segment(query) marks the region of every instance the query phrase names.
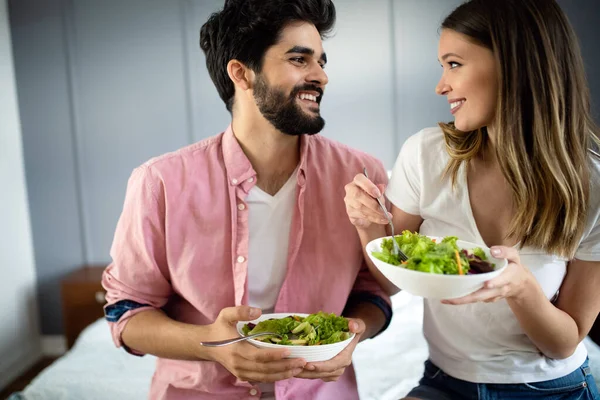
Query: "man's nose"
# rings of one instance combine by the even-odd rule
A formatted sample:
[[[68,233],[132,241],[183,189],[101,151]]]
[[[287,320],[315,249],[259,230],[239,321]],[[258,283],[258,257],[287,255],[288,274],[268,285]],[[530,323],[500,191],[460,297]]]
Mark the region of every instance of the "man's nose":
[[[317,64],[312,67],[312,69],[310,73],[307,77],[307,81],[311,82],[311,83],[319,85],[323,89],[324,86],[327,85],[328,81],[329,81],[328,76],[321,65]]]

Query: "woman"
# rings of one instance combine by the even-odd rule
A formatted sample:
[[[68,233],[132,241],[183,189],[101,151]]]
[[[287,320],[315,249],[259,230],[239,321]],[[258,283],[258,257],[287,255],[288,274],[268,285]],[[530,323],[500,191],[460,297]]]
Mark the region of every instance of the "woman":
[[[587,352],[582,343],[600,310],[600,159],[598,155],[598,132],[590,115],[589,93],[577,40],[563,12],[554,0],[472,0],[455,9],[442,24],[438,57],[444,71],[435,91],[448,99],[455,122],[424,130],[407,139],[396,161],[386,195],[392,205],[391,212],[396,231],[409,230],[436,236],[450,235],[489,246],[496,258],[508,258],[509,264],[504,273],[485,284],[481,290],[462,298],[444,301],[425,300],[424,331],[431,352],[421,382],[407,395],[412,399],[500,399],[533,398],[588,399],[600,397],[587,365]],[[346,188],[346,207],[350,219],[357,229],[364,247],[371,240],[386,235],[384,216],[374,198],[381,196],[381,189],[360,173]],[[370,269],[390,294],[399,291],[371,264]]]

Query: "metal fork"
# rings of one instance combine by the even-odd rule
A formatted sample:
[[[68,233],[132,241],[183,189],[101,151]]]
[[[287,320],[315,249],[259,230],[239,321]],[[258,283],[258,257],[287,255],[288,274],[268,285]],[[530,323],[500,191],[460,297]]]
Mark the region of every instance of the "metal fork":
[[[408,259],[407,255],[401,250],[395,239],[394,227],[392,220],[383,203],[380,198],[376,198],[377,201],[381,209],[384,213],[387,219],[391,229],[392,238],[393,246],[392,254],[398,257],[402,261],[407,261]],[[363,170],[364,175],[369,179],[366,167],[364,167]]]
[[[200,346],[211,347],[219,347],[231,344],[250,339],[262,336],[276,336],[281,337],[281,335],[277,333],[269,332],[262,332],[264,333],[259,333],[251,335],[219,341],[200,342]]]

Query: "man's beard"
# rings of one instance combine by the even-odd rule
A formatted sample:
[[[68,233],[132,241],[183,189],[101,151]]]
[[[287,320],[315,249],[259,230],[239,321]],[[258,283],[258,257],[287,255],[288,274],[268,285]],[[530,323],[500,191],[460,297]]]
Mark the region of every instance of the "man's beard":
[[[318,133],[323,129],[325,122],[323,118],[318,113],[314,116],[309,115],[302,110],[296,99],[300,91],[314,91],[319,92],[320,96],[316,99],[319,104],[322,97],[322,89],[316,86],[308,84],[299,87],[295,87],[291,94],[287,97],[284,91],[276,87],[270,87],[260,73],[256,78],[254,92],[254,97],[260,112],[273,126],[284,134],[293,135],[309,134],[310,135]]]

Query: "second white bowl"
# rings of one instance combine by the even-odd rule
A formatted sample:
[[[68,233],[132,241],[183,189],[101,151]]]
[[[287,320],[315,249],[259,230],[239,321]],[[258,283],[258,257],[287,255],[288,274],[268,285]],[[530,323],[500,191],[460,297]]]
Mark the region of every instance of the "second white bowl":
[[[304,346],[282,345],[268,343],[253,339],[246,340],[255,346],[260,348],[279,349],[285,348],[290,350],[290,355],[286,358],[302,358],[309,362],[313,362],[326,361],[338,355],[343,349],[347,347],[354,338],[355,334],[351,333],[349,338],[341,342],[330,344],[311,346]],[[264,314],[255,320],[251,321],[241,321],[237,323],[236,327],[240,336],[244,336],[242,329],[244,325],[250,322],[257,324],[259,322],[268,319],[274,318],[278,319],[287,317],[291,315],[296,315],[302,317],[306,317],[310,314],[300,313],[273,313],[269,314]]]

